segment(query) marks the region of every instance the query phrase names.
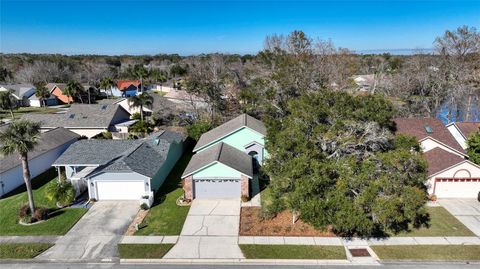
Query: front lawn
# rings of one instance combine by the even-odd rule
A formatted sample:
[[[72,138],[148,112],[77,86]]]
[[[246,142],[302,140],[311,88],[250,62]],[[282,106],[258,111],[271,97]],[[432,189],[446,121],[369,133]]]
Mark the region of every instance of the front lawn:
[[[0,259],[30,259],[35,257],[43,252],[52,246],[54,244],[36,243],[9,243],[7,244],[0,244]]]
[[[371,247],[380,259],[385,260],[425,260],[452,261],[456,260],[460,261],[467,260],[480,260],[480,245],[403,245],[401,246],[373,246]]]
[[[155,259],[155,258],[159,259],[163,257],[175,244],[119,244],[118,249],[120,258],[125,259]]]
[[[430,217],[429,227],[423,227],[419,229],[413,229],[409,232],[403,232],[395,236],[403,237],[408,236],[418,237],[451,236],[475,236],[475,234],[471,231],[445,209],[442,207],[426,207]]]
[[[193,154],[187,146],[186,152],[180,159],[170,173],[158,192],[155,195],[155,202],[148,214],[140,226],[140,229],[134,235],[179,235],[182,229],[185,220],[189,210],[189,206],[185,206],[181,207],[176,205],[176,201],[183,193],[181,185],[181,176]]]
[[[321,246],[299,245],[263,245],[241,244],[240,247],[244,255],[248,259],[336,259],[334,260],[342,259],[346,259],[346,255],[344,247],[340,246]]]
[[[24,186],[18,189],[9,197],[0,199],[0,236],[27,235],[63,235],[86,213],[87,209],[77,208],[58,209],[54,202],[47,200],[45,196],[45,190],[48,183],[57,177],[57,173],[53,168],[38,176],[32,180],[33,193],[35,202],[37,207],[48,207],[51,211],[51,217],[44,222],[28,226],[18,224],[18,211],[21,206],[29,202]]]

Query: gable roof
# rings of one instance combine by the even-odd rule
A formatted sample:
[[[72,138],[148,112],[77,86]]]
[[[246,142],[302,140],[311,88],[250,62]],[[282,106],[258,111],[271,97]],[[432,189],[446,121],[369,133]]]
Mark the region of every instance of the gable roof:
[[[461,157],[456,154],[449,152],[439,147],[437,147],[424,153],[424,156],[427,161],[428,165],[428,176],[431,176],[446,169],[455,165],[462,162],[467,160]]]
[[[480,122],[456,122],[455,124],[458,128],[461,133],[466,139],[472,134],[478,132],[480,132]]]
[[[182,176],[182,178],[194,173],[196,171],[210,164],[215,162],[219,162],[236,170],[241,173],[250,177],[253,177],[253,171],[252,158],[247,154],[225,143],[221,142],[205,150],[194,155],[190,161]]]
[[[50,90],[51,93],[55,87],[58,87],[63,93],[63,90],[66,86],[68,84],[64,83],[47,83],[46,88]]]
[[[397,133],[415,136],[419,141],[424,139],[430,137],[461,153],[465,153],[464,149],[461,146],[456,140],[444,124],[439,119],[433,118],[395,118],[394,121],[396,123]],[[428,126],[431,130],[431,132],[427,132]]]
[[[264,125],[261,121],[254,118],[246,114],[243,114],[211,130],[203,134],[200,138],[195,147],[193,151],[196,151],[219,139],[220,139],[237,130],[243,127],[247,127],[263,135],[266,135],[266,129]]]
[[[141,81],[139,80],[118,80],[117,83],[117,87],[120,91],[124,91],[125,90],[132,85],[136,87],[137,88],[141,85]]]
[[[17,99],[21,99],[24,97],[28,98],[35,94],[35,91],[31,91],[32,89],[35,90],[35,89],[34,85],[25,83],[21,84],[10,84],[0,85],[0,88],[3,88],[13,90],[13,94]]]
[[[41,122],[43,127],[59,127],[70,128],[74,127],[97,128],[107,128],[110,126],[115,115],[119,109],[125,110],[121,106],[117,105],[95,104],[72,104],[68,111],[66,113],[46,114],[34,113],[24,114],[21,118],[39,122]]]
[[[55,128],[57,129],[50,130],[44,133],[42,133],[39,141],[32,152],[29,152],[28,157],[29,160],[33,159],[49,151],[72,141],[77,140],[80,136],[77,134],[63,128]],[[17,166],[21,165],[20,161],[16,153],[2,157],[0,154],[0,173],[11,169]]]
[[[81,140],[72,145],[55,161],[53,165],[84,165],[99,166],[89,175],[93,175],[104,172],[111,172],[132,171],[148,177],[153,177],[163,164],[167,158],[171,143],[181,143],[184,139],[184,135],[168,131],[161,131],[150,135],[146,138],[138,140]]]

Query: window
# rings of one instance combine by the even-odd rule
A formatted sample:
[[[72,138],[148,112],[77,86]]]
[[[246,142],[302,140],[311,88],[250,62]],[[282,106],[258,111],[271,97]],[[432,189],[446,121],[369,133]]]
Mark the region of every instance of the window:
[[[431,127],[428,125],[426,125],[425,128],[426,132],[429,134],[433,133],[433,131],[432,127]]]

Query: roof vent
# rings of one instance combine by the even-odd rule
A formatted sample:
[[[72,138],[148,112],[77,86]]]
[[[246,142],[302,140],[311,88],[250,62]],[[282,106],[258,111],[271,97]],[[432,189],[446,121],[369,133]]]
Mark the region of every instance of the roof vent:
[[[107,106],[108,105],[103,104],[105,105],[102,105],[101,109],[104,110],[106,110]]]
[[[69,117],[70,119],[74,119],[75,115],[76,114],[70,114]]]
[[[433,133],[433,131],[432,127],[431,127],[428,125],[427,125],[423,128],[425,128],[425,131],[429,134]]]

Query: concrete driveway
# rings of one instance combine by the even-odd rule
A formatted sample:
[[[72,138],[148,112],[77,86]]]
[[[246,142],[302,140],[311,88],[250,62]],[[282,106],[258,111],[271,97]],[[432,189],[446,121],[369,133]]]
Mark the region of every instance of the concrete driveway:
[[[453,215],[475,234],[480,237],[480,203],[475,199],[455,199],[439,199],[438,201],[440,205],[441,205]]]
[[[240,215],[240,199],[197,199],[193,201],[179,238],[178,243],[163,257],[167,259],[221,259],[244,258],[243,254],[238,246],[238,238]]]
[[[37,259],[72,260],[93,260],[110,259],[118,257],[117,244],[121,239],[125,231],[133,220],[139,209],[138,201],[112,201],[110,202],[96,202],[68,233],[56,242],[55,246],[38,256]]]

